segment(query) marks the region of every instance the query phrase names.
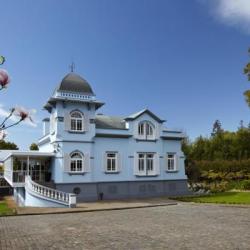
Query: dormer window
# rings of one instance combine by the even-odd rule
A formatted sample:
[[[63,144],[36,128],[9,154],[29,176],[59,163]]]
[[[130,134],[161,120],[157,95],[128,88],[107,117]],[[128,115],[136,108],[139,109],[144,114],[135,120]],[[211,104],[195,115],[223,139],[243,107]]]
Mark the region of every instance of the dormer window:
[[[155,130],[154,126],[151,122],[147,121],[144,121],[138,124],[138,137],[141,139],[154,139],[155,135]]]
[[[84,118],[82,113],[78,111],[73,111],[70,115],[70,125],[71,131],[83,131],[84,128],[83,127]]]

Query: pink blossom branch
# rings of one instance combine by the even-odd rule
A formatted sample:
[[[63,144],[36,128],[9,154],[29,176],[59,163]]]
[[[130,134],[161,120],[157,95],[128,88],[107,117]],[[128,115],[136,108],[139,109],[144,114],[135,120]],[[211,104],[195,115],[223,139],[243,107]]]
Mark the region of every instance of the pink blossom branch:
[[[16,109],[12,108],[10,113],[3,121],[0,125],[0,128],[4,128],[5,127],[5,123],[13,114],[15,110]]]
[[[5,127],[4,126],[4,130],[8,129],[8,128],[18,125],[21,121],[22,123],[23,119],[20,119],[20,120],[12,124]]]
[[[21,107],[14,107],[16,108],[12,108],[10,113],[3,121],[0,125],[0,131],[3,130],[5,130],[9,128],[17,125],[21,122],[28,119],[32,122],[34,122],[33,121],[30,114],[31,112],[32,111],[28,111]],[[13,114],[18,117],[19,117],[19,120],[16,122],[7,126],[5,125],[7,120],[13,115]]]
[[[33,121],[30,114],[31,114],[31,112],[19,107],[15,107],[17,108],[12,108],[10,114],[4,118],[0,125],[0,140],[2,140],[4,139],[6,135],[5,130],[12,127],[17,125],[23,121],[27,119],[29,119],[32,123]],[[6,88],[7,88],[7,86],[10,82],[10,78],[7,71],[5,70],[0,68],[0,91]],[[6,122],[10,119],[13,114],[19,117],[19,120],[11,124],[6,126]],[[0,65],[4,64],[5,60],[5,57],[0,55]]]
[[[7,71],[3,69],[0,69],[0,90],[5,89],[3,88],[7,88],[8,83],[9,85],[10,79],[10,78]]]

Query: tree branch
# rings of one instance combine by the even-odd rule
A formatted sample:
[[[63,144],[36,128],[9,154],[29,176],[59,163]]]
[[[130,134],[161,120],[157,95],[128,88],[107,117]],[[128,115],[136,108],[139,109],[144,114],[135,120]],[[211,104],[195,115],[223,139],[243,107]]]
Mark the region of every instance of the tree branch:
[[[19,123],[23,121],[23,119],[21,119],[15,123],[12,124],[4,128],[4,130],[8,129],[9,128],[19,124]]]
[[[13,112],[13,108],[11,112],[7,117],[6,117],[0,125],[0,128],[3,128],[5,122],[12,116],[14,111]]]

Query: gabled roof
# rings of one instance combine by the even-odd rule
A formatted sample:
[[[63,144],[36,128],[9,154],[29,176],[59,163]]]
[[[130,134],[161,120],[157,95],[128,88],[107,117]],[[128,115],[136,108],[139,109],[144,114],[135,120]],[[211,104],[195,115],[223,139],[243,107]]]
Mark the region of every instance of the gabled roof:
[[[166,121],[161,119],[149,110],[148,109],[144,109],[136,113],[132,114],[124,119],[127,121],[131,121],[136,119],[142,115],[146,113],[147,114],[160,123],[162,123]]]
[[[124,118],[113,116],[100,115],[96,115],[95,118],[96,128],[99,129],[126,129],[126,120],[125,122]]]

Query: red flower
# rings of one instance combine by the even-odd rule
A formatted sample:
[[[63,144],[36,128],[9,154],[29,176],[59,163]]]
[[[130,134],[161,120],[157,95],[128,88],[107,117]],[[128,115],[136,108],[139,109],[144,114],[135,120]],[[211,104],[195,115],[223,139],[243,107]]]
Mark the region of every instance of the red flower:
[[[0,69],[0,84],[1,88],[6,88],[8,83],[10,82],[10,78],[6,70]]]

